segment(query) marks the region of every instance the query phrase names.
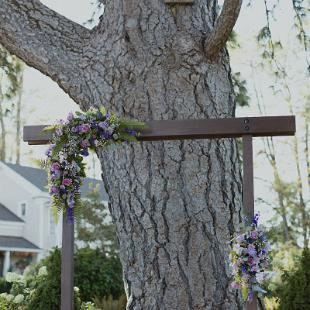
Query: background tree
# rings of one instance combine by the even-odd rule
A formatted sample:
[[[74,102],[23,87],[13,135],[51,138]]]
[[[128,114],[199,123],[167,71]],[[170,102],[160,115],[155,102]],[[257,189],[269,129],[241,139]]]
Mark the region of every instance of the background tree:
[[[1,133],[0,146],[0,161],[7,161],[8,146],[7,143],[7,135],[10,133],[8,129],[9,128],[8,124],[15,120],[16,126],[16,133],[15,137],[16,141],[16,163],[20,163],[20,152],[21,130],[21,98],[22,90],[23,68],[23,64],[19,59],[8,52],[7,50],[0,46],[0,129]]]
[[[235,106],[228,55],[224,47],[240,10],[241,0],[226,0],[219,16],[217,1],[196,0],[193,6],[176,5],[168,6],[161,0],[124,0],[106,1],[105,12],[97,26],[89,30],[69,20],[46,7],[36,0],[0,0],[0,42],[11,52],[15,54],[31,66],[52,78],[84,110],[92,106],[104,105],[121,116],[125,115],[143,120],[154,119],[221,118],[234,116]],[[241,201],[240,171],[235,141],[231,139],[226,140],[135,143],[97,151],[102,165],[103,176],[111,202],[111,213],[117,229],[129,309],[146,309],[150,308],[173,309],[213,308],[236,309],[241,306],[236,292],[232,291],[229,286],[230,275],[227,262],[229,249],[226,244],[231,238],[240,219]]]
[[[76,240],[81,241],[84,246],[90,246],[94,248],[98,248],[103,256],[112,256],[117,255],[118,249],[119,248],[116,236],[115,225],[112,223],[110,215],[106,205],[101,201],[100,188],[98,186],[90,189],[87,199],[82,201],[81,215],[79,215],[80,219],[77,224],[76,231]]]

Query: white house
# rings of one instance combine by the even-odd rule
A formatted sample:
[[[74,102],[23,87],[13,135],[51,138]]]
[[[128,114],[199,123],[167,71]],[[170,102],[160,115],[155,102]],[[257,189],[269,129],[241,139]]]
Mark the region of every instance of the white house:
[[[44,170],[7,163],[0,162],[0,268],[0,276],[4,276],[7,271],[11,270],[17,272],[21,272],[29,263],[37,261],[47,255],[50,249],[56,246],[61,246],[61,218],[56,225],[51,212],[50,203],[50,198],[46,187],[47,183],[47,176]],[[91,184],[95,185],[99,184],[102,195],[102,200],[107,201],[107,196],[101,181],[94,179],[86,178],[81,191],[84,198],[89,190]]]

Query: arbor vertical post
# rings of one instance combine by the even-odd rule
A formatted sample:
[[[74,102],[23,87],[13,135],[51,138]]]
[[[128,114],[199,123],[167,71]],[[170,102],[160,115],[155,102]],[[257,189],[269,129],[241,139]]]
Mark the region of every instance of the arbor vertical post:
[[[61,270],[61,310],[73,310],[74,297],[73,292],[74,282],[73,284],[74,261],[74,221],[69,220],[65,213],[63,215],[62,242]]]
[[[242,137],[243,141],[243,205],[244,215],[250,222],[254,216],[254,178],[253,155],[253,135],[245,135]],[[257,310],[257,299],[255,295],[252,302],[247,302],[247,307],[246,305],[247,310]]]

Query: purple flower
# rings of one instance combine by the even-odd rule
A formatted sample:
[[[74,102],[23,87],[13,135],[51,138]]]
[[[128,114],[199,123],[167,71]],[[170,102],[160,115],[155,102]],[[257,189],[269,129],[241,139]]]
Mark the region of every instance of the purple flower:
[[[62,185],[69,186],[72,184],[72,179],[67,178],[63,179],[62,184]]]
[[[244,239],[244,235],[242,234],[243,235],[239,235],[236,237],[236,241],[238,242],[242,242]]]
[[[86,133],[90,131],[90,125],[88,124],[83,124],[79,126],[79,132],[82,133]]]
[[[56,173],[54,172],[58,172],[60,169],[60,164],[57,162],[53,162],[50,168],[50,171]]]
[[[242,273],[246,273],[247,271],[247,269],[245,265],[242,265],[241,270],[242,268]]]
[[[72,133],[78,133],[79,131],[79,129],[77,125],[76,127],[72,127],[71,130]]]
[[[257,231],[253,230],[255,231],[251,231],[250,234],[251,238],[253,239],[257,239],[258,235]]]
[[[238,283],[234,281],[234,282],[231,283],[231,287],[234,289],[240,289],[241,287],[242,286]]]
[[[247,251],[248,249],[248,254],[252,256],[255,256],[257,252],[256,251],[255,246],[251,244],[250,245],[249,243],[248,247]]]
[[[58,194],[59,192],[59,188],[55,186],[52,186],[50,190],[51,194]]]
[[[259,213],[256,213],[254,217],[253,218],[253,222],[252,220],[253,225],[257,226],[259,218]]]
[[[89,153],[87,149],[82,149],[80,153],[82,156],[88,156],[89,154]]]
[[[72,112],[68,112],[70,113],[68,114],[67,119],[69,122],[73,120],[74,118],[74,114]]]
[[[100,128],[105,129],[107,126],[108,128],[108,126],[107,122],[103,121],[105,122],[99,122],[98,125]]]
[[[58,137],[62,135],[63,133],[63,129],[61,128],[57,128],[55,132]]]
[[[129,135],[134,136],[138,135],[137,134],[137,131],[135,130],[130,129],[126,129],[126,131]]]
[[[254,296],[254,294],[252,290],[249,290],[248,297],[248,301],[252,301]]]
[[[51,144],[48,148],[45,154],[48,156],[50,156],[52,152],[53,148],[54,150],[55,144]]]
[[[83,140],[80,145],[81,145],[81,147],[85,149],[89,146],[90,146],[90,144],[88,140]]]

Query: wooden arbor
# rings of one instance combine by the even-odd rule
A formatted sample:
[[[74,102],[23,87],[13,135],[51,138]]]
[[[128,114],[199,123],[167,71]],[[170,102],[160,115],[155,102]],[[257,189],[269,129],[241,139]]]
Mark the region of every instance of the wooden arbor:
[[[253,137],[276,136],[289,136],[295,134],[295,116],[274,116],[272,117],[259,117],[216,119],[184,120],[167,120],[151,121],[147,122],[148,128],[142,131],[137,140],[142,141],[178,140],[183,139],[202,139],[233,138],[242,137],[243,143],[243,203],[244,215],[250,218],[254,217],[254,197],[253,174]],[[73,310],[73,260],[74,238],[74,224],[66,220],[64,215],[63,220],[62,253],[61,284],[61,310]],[[24,141],[31,145],[37,145],[48,144],[50,140],[50,135],[41,130],[46,126],[26,126],[24,129]],[[247,309],[252,310],[257,309],[257,299],[255,298],[252,302],[247,304]]]

